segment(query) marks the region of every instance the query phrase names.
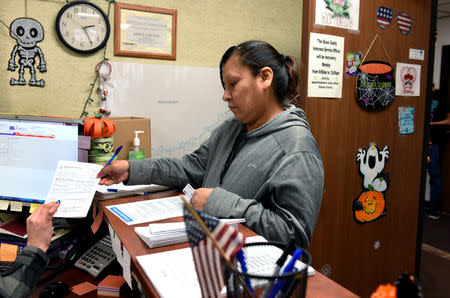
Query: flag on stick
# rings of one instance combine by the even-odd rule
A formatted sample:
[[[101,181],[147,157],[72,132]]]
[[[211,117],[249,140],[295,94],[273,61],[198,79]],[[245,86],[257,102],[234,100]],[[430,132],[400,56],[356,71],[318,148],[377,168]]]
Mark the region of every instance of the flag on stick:
[[[217,297],[225,285],[224,268],[221,258],[231,265],[230,261],[234,256],[245,244],[245,237],[233,227],[202,211],[196,210],[184,199],[185,204],[184,209],[184,216],[189,242],[192,249],[193,257],[198,276],[200,286],[203,297]]]

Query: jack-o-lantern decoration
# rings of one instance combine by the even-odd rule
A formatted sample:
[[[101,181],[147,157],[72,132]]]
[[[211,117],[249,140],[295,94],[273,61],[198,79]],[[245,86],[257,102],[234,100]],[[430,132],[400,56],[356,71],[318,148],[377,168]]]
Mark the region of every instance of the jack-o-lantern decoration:
[[[94,139],[101,138],[111,137],[114,133],[116,129],[116,124],[110,119],[103,117],[100,113],[95,113],[95,117],[88,118],[84,120],[84,135],[89,136]]]
[[[358,198],[354,200],[353,205],[353,209],[355,220],[360,223],[365,223],[373,221],[379,218],[380,216],[385,215],[385,200],[383,194],[380,192],[372,189],[372,187],[369,187],[370,190],[362,192]]]
[[[371,222],[387,214],[385,198],[386,192],[389,186],[389,174],[383,172],[385,165],[389,158],[390,153],[388,147],[389,146],[384,146],[383,150],[379,150],[375,143],[371,143],[367,149],[359,148],[356,155],[356,161],[359,166],[359,171],[363,179],[362,190],[359,196],[353,200],[352,208],[354,217],[357,223],[366,223]]]

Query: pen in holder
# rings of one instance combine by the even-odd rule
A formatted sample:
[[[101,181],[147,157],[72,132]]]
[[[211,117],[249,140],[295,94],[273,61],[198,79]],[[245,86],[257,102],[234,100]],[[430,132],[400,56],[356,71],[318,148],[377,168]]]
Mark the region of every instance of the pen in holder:
[[[283,252],[286,247],[283,243],[275,242],[257,242],[253,243],[247,243],[242,249],[242,254],[245,259],[245,268],[241,266],[242,260],[234,260],[236,267],[234,270],[224,263],[225,269],[225,281],[228,298],[247,297],[251,297],[249,291],[245,291],[242,285],[243,280],[249,287],[256,297],[305,297],[307,277],[308,277],[308,267],[311,263],[312,258],[306,250],[294,249],[288,252],[287,259],[283,258]],[[283,259],[283,264],[278,266],[280,259]]]

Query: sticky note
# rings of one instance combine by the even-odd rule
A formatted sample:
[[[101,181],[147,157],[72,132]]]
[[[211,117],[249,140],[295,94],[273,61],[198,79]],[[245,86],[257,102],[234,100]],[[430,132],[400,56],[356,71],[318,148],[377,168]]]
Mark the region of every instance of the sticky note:
[[[72,292],[80,296],[85,294],[89,292],[97,289],[97,286],[96,286],[91,283],[86,281],[71,288],[70,289]]]
[[[5,243],[1,243],[0,250],[0,261],[3,262],[14,262],[17,256],[18,246],[16,245]]]
[[[30,207],[29,213],[35,212],[34,211],[37,207],[41,205],[42,204],[32,203],[31,202]]]
[[[12,201],[10,203],[10,210],[13,211],[21,212],[22,210],[22,202]]]
[[[0,200],[0,210],[8,210],[9,205],[9,201]]]

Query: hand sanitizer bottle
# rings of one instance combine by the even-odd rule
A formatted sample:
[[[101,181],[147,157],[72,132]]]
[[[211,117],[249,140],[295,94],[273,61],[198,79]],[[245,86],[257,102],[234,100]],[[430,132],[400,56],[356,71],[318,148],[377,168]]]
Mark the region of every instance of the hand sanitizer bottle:
[[[129,153],[129,160],[138,160],[145,159],[145,152],[144,148],[140,146],[140,140],[138,136],[139,133],[144,133],[144,131],[134,131],[135,135],[133,142],[134,147]]]

